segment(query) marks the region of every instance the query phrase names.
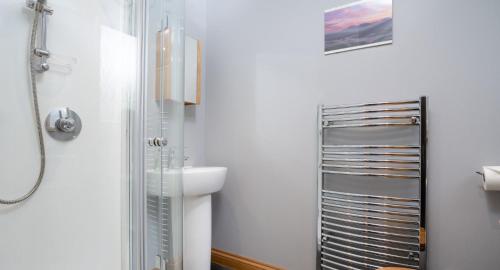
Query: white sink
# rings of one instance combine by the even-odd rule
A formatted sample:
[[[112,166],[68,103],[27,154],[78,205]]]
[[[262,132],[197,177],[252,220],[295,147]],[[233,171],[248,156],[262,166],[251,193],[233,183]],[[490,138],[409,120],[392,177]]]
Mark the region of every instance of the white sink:
[[[207,195],[221,190],[224,184],[226,178],[227,168],[223,167],[185,167],[183,171],[183,188],[184,196],[194,196]]]
[[[195,196],[208,195],[220,191],[225,181],[227,170],[225,167],[185,167],[182,169],[183,195],[186,196]],[[177,195],[175,190],[178,190],[174,183],[180,183],[181,169],[171,169],[169,170],[164,170],[164,181],[168,186],[164,187],[163,195],[169,197],[173,197]],[[147,172],[148,181],[151,185],[148,185],[148,194],[159,196],[158,186],[162,176],[159,170],[151,170]]]

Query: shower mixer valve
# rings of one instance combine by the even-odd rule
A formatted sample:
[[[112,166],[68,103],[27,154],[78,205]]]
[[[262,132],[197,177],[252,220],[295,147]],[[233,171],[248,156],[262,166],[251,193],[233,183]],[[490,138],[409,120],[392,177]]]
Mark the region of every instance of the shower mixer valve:
[[[57,140],[64,141],[68,141],[73,139],[77,137],[81,131],[82,125],[81,120],[77,113],[73,111],[67,107],[57,109],[50,112],[46,119],[45,126],[47,131],[51,137]]]

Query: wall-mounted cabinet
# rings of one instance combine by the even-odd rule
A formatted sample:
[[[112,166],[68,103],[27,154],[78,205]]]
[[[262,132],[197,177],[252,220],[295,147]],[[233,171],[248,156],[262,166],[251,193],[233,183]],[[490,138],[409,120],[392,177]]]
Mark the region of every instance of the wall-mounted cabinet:
[[[186,36],[185,43],[185,95],[184,99],[186,104],[200,104],[201,100],[201,93],[202,71],[202,55],[201,42],[193,38]]]
[[[185,53],[184,96],[183,98],[186,105],[198,105],[201,101],[202,64],[202,50],[200,41],[190,37],[186,36],[185,41]],[[172,86],[172,61],[171,34],[168,28],[162,32],[158,32],[157,37],[156,68],[156,79],[155,83],[156,89],[156,100],[164,99],[165,100],[182,100],[182,97],[177,97],[173,95],[171,90]]]

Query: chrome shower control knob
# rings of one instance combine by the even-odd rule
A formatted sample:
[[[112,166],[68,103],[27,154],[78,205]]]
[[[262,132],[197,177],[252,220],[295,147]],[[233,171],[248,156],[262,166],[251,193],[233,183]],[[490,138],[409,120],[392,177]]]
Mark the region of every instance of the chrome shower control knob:
[[[81,130],[82,126],[80,117],[73,111],[66,107],[67,108],[61,108],[51,111],[47,117],[45,122],[45,126],[47,131],[51,137],[57,140],[64,141],[68,141],[73,139],[77,137]]]
[[[65,132],[72,132],[74,131],[76,127],[75,124],[75,120],[71,118],[61,118],[56,121],[56,126],[60,131]]]

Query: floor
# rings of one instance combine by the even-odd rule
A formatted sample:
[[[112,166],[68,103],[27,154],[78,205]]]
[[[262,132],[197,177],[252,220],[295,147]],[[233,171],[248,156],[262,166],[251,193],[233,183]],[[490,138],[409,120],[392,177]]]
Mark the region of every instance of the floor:
[[[215,264],[212,264],[211,269],[212,270],[230,270],[232,269],[228,268]]]

